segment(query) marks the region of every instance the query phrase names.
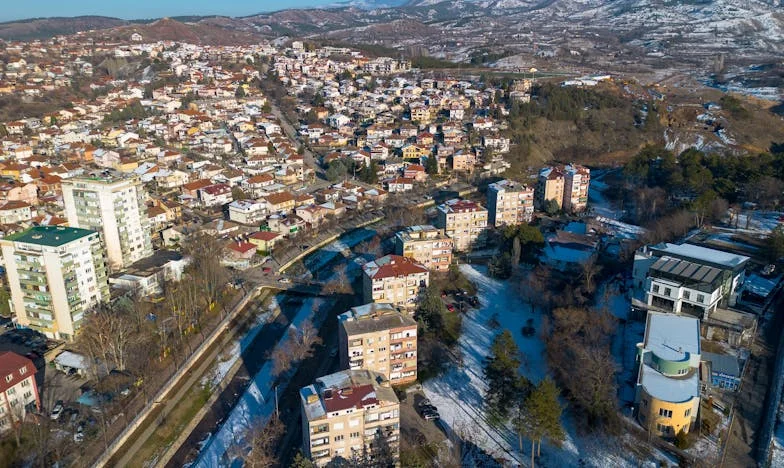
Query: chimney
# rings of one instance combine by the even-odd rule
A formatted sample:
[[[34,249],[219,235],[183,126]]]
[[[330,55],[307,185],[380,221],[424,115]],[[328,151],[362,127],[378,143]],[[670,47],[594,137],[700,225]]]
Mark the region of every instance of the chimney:
[[[332,389],[325,389],[323,393],[323,396],[325,400],[329,400],[332,399],[333,395],[333,393]]]

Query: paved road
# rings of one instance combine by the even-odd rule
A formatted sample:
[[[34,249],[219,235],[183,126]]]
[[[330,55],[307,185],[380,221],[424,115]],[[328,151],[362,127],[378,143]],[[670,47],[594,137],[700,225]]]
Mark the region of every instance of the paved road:
[[[279,108],[276,103],[274,103],[270,99],[270,103],[273,115],[275,115],[279,121],[284,132],[290,140],[303,148],[304,150],[303,154],[305,165],[314,170],[317,178],[324,180],[326,176],[315,156],[308,148],[304,141],[296,130]]]

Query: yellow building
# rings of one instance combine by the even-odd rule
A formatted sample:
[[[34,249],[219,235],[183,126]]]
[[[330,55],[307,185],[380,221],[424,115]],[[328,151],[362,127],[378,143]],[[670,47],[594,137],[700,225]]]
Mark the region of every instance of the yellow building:
[[[546,167],[540,171],[535,192],[535,205],[540,210],[545,210],[548,200],[555,200],[559,209],[563,207],[564,190],[565,182],[565,175],[563,169],[558,167]]]
[[[700,343],[700,324],[697,318],[666,313],[648,312],[644,341],[637,345],[638,376],[637,380],[635,404],[638,422],[649,432],[661,437],[673,438],[681,431],[688,433],[695,423],[699,409],[700,393],[699,367],[701,358]]]
[[[318,378],[314,384],[300,389],[303,448],[305,455],[310,458],[317,467],[323,467],[336,458],[350,459],[354,453],[361,453],[370,449],[377,437],[383,436],[396,459],[399,451],[400,417],[400,403],[389,383],[381,374],[367,370],[345,370]]]
[[[404,314],[391,304],[379,303],[370,303],[360,306],[354,307],[339,316],[339,350],[341,367],[353,370],[367,369],[382,374],[392,385],[403,384],[415,381],[417,377],[417,322],[409,316]]]

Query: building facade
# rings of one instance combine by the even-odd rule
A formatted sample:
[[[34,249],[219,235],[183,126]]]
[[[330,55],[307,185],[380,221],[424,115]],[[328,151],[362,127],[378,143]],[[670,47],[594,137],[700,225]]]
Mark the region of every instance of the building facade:
[[[655,312],[648,312],[644,341],[637,344],[637,354],[638,374],[636,388],[635,406],[638,421],[647,431],[660,437],[673,438],[681,431],[688,433],[693,427],[698,415],[700,396],[700,324],[697,318]]]
[[[514,225],[531,222],[533,218],[534,208],[534,188],[508,180],[503,180],[489,185],[487,194],[488,202],[488,210],[489,222],[497,227],[504,225]]]
[[[33,328],[53,339],[72,340],[84,317],[85,312],[98,303],[109,300],[108,274],[104,246],[99,233],[84,229],[50,226],[37,226],[0,240],[11,293],[11,304],[18,323],[23,326]]]
[[[34,412],[41,408],[40,397],[35,378],[36,368],[32,360],[10,351],[0,353],[0,433],[6,432],[24,420],[26,414],[30,411]]]
[[[488,211],[476,202],[458,199],[452,199],[438,206],[436,226],[444,230],[446,235],[454,241],[454,249],[458,251],[465,251],[482,244],[487,226],[488,216]]]
[[[397,233],[395,239],[395,250],[396,254],[412,259],[430,270],[437,271],[447,271],[452,261],[453,240],[444,234],[442,230],[429,225],[422,225],[409,227]]]
[[[400,419],[399,412],[399,402],[389,382],[381,374],[367,370],[347,370],[317,378],[315,383],[300,390],[303,443],[303,451],[319,468],[338,458],[350,459],[354,453],[360,454],[367,451],[372,458],[374,444],[380,437],[384,438],[396,459],[399,452]]]
[[[562,169],[558,167],[546,167],[540,170],[535,191],[535,205],[537,209],[544,211],[549,200],[554,200],[558,206],[559,209],[563,208],[563,204],[565,181],[565,175]]]
[[[590,181],[590,170],[583,166],[574,164],[566,165],[563,171],[564,175],[564,183],[563,202],[562,204],[564,211],[571,213],[577,213],[585,211],[587,207],[588,197],[588,192]]]
[[[402,313],[390,304],[369,303],[365,305],[352,308],[339,316],[339,348],[341,367],[353,370],[367,369],[382,374],[393,385],[404,384],[417,380],[417,322],[409,316]]]
[[[635,252],[633,271],[633,279],[636,296],[648,304],[670,312],[680,313],[684,312],[703,318],[721,307],[734,305],[745,278],[745,269],[750,258],[744,256],[691,244],[679,244],[662,243],[642,247]]]
[[[367,263],[363,267],[363,290],[365,302],[388,303],[410,309],[414,308],[421,291],[429,285],[429,271],[423,266],[411,259],[396,255],[388,255]]]
[[[146,195],[140,178],[136,176],[128,177],[101,176],[97,177],[79,177],[62,181],[63,197],[66,215],[70,226],[97,231],[101,233],[105,245],[110,268],[115,271],[120,269],[152,254],[151,229],[145,202]]]

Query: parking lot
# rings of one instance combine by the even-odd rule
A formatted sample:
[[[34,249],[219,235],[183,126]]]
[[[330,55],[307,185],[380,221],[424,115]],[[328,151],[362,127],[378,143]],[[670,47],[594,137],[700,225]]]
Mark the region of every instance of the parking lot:
[[[405,400],[400,401],[400,413],[402,444],[401,448],[436,447],[446,440],[446,436],[441,428],[437,419],[426,420],[423,416],[422,403],[426,398],[420,389],[411,389],[407,392]]]

